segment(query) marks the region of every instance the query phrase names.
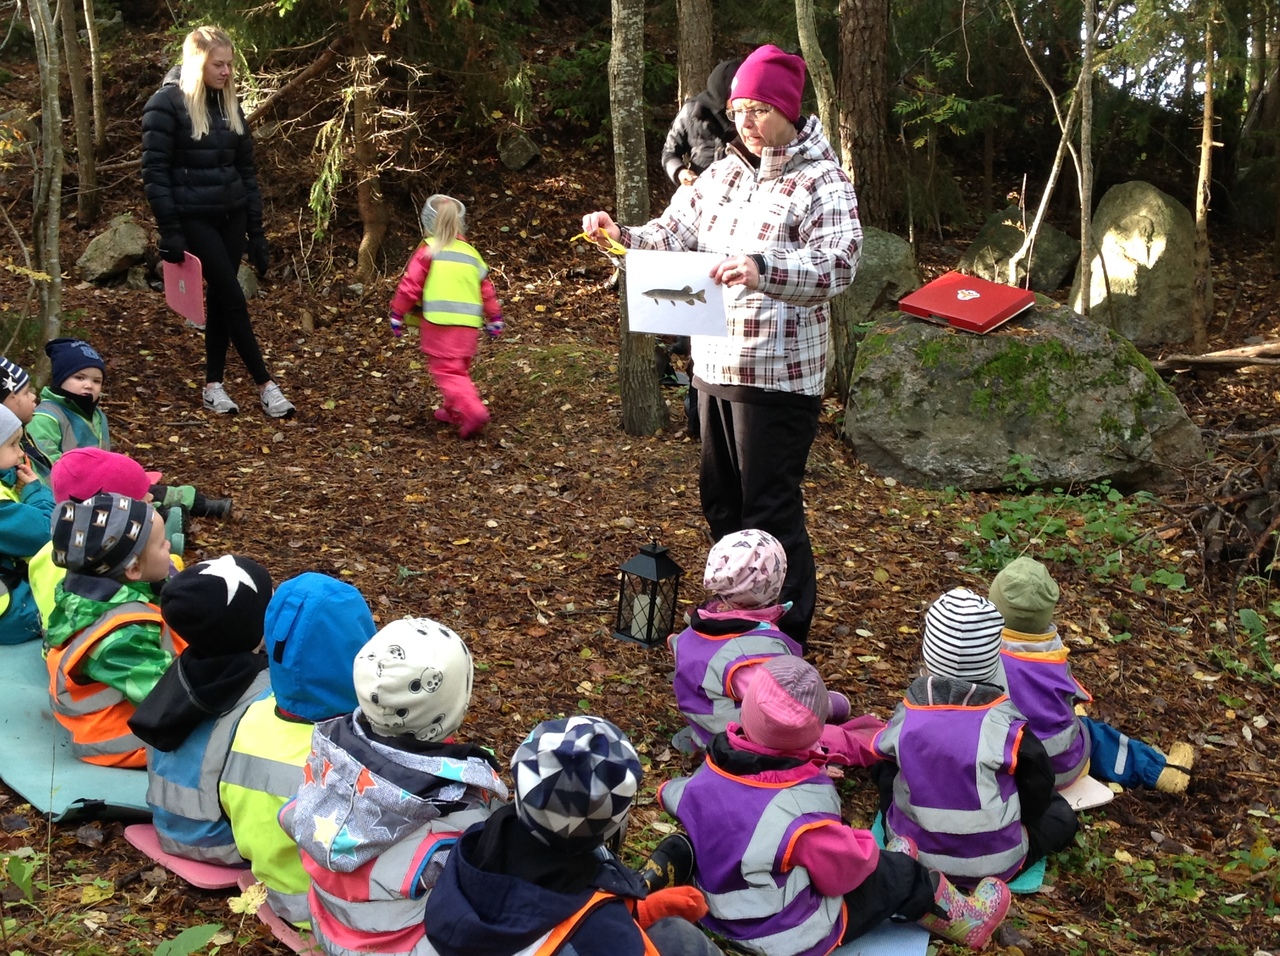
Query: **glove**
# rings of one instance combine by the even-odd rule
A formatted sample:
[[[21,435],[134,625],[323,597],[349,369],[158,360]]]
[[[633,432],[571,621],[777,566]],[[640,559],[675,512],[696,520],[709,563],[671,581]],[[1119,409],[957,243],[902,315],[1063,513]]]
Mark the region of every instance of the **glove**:
[[[247,254],[248,261],[254,268],[260,277],[264,277],[269,267],[269,246],[265,236],[260,235],[250,239]]]
[[[183,264],[187,250],[187,246],[184,235],[180,229],[162,230],[158,247],[159,254],[164,261],[177,264]]]
[[[643,928],[647,928],[657,921],[669,917],[678,917],[694,924],[707,915],[708,907],[702,892],[693,886],[678,886],[667,888],[651,893],[645,898],[636,902],[635,920]]]
[[[491,320],[486,320],[483,324],[483,331],[488,334],[491,339],[495,339],[504,332],[505,325],[503,317],[500,315]]]
[[[401,338],[404,332],[405,323],[401,314],[394,311],[390,313],[390,325],[392,333],[397,339]]]

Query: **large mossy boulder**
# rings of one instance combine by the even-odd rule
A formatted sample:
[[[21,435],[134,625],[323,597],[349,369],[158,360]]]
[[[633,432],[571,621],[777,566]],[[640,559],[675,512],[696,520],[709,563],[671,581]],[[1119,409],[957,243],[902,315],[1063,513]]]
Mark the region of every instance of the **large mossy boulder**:
[[[112,220],[107,229],[92,239],[76,263],[84,279],[91,282],[102,282],[126,274],[130,268],[143,260],[148,239],[146,230],[126,213]]]
[[[1009,284],[1008,263],[1021,248],[1026,236],[1022,223],[1022,212],[1014,205],[989,217],[960,260],[959,270],[995,282]],[[1063,286],[1076,267],[1080,256],[1080,242],[1046,223],[1041,223],[1032,251],[1030,277],[1030,289],[1048,294]],[[1019,286],[1026,284],[1027,269],[1025,260],[1018,265],[1016,281]]]
[[[1091,318],[1106,325],[1141,348],[1187,342],[1193,335],[1190,318],[1193,289],[1193,252],[1195,229],[1192,214],[1175,199],[1146,182],[1135,181],[1111,187],[1100,202],[1092,220],[1092,259],[1089,296]],[[1082,313],[1085,300],[1078,271],[1070,292],[1069,305]]]
[[[860,459],[878,473],[912,485],[935,488],[986,489],[1000,487],[1016,454],[1038,482],[1052,487],[1109,480],[1118,487],[1155,489],[1172,483],[1180,469],[1204,459],[1201,435],[1169,388],[1130,342],[1068,309],[1041,299],[1037,306],[998,332],[979,337],[924,322],[899,313],[877,324],[862,341],[854,369],[844,424],[845,434]]]

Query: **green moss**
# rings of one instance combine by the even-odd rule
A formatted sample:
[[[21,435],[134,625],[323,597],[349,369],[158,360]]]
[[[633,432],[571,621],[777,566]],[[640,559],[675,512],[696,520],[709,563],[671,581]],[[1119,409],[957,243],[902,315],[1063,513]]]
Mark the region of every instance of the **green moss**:
[[[1034,415],[1044,415],[1056,409],[1054,416],[1060,425],[1066,425],[1066,406],[1053,392],[1053,382],[1072,382],[1074,355],[1059,342],[1051,340],[1040,344],[1029,346],[1019,342],[1009,343],[1000,354],[973,370],[971,378],[975,386],[970,398],[970,408],[981,413],[1004,413],[1016,408]]]
[[[857,379],[871,362],[891,351],[892,334],[888,331],[878,331],[872,330],[859,343],[852,373],[852,378]]]

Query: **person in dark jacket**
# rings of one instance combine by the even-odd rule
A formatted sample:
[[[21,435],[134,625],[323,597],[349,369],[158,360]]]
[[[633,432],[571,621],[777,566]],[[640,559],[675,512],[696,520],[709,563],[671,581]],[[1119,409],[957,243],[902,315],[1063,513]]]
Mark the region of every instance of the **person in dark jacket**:
[[[663,166],[672,182],[678,185],[689,185],[715,161],[724,157],[726,147],[737,135],[735,124],[725,115],[731,82],[743,59],[737,58],[720,62],[708,76],[706,90],[686,100],[670,127],[662,153]]]
[[[720,951],[691,923],[707,912],[700,893],[690,886],[672,886],[649,893],[639,874],[620,863],[604,845],[622,831],[642,774],[638,754],[618,727],[597,716],[577,716],[542,722],[520,746],[512,759],[516,801],[497,810],[488,820],[467,830],[451,853],[427,901],[424,924],[428,941],[439,956],[502,956],[535,951],[555,933],[562,934],[563,951],[588,956],[715,956]]]
[[[188,251],[200,260],[207,290],[205,409],[221,414],[239,412],[223,385],[227,347],[233,344],[259,388],[262,407],[270,418],[290,417],[295,411],[269,373],[253,330],[245,298],[236,274],[247,248],[249,262],[263,275],[269,266],[269,250],[263,227],[263,204],[256,177],[252,138],[236,95],[233,71],[234,49],[230,37],[218,27],[204,26],[192,31],[184,40],[182,64],[169,72],[161,88],[148,100],[142,116],[142,169],[145,192],[160,230],[160,254],[166,262],[182,263]]]

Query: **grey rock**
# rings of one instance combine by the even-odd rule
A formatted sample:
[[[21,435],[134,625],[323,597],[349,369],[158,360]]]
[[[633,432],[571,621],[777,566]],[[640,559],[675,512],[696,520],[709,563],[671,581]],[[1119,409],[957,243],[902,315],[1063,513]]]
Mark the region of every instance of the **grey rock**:
[[[112,220],[107,229],[90,241],[85,251],[76,262],[84,279],[91,282],[102,282],[125,273],[132,266],[143,261],[148,238],[146,230],[126,214]]]
[[[1186,343],[1192,336],[1190,317],[1193,276],[1194,219],[1189,211],[1174,199],[1148,183],[1136,181],[1112,187],[1101,200],[1094,215],[1091,230],[1093,256],[1091,268],[1090,316],[1141,347]],[[1078,270],[1068,300],[1075,311],[1084,311],[1080,275]]]
[[[1009,283],[1008,262],[1021,247],[1026,235],[1022,225],[1022,214],[1018,207],[1010,206],[987,220],[958,263],[960,271],[1000,283]],[[1032,250],[1030,288],[1039,292],[1053,292],[1062,286],[1077,265],[1080,254],[1080,243],[1047,223],[1042,223]],[[1022,285],[1027,277],[1026,261],[1018,264],[1016,284]]]
[[[524,131],[517,129],[512,129],[502,135],[499,140],[498,147],[499,158],[508,169],[515,170],[522,170],[540,157],[540,149]]]
[[[146,266],[140,264],[132,266],[128,269],[125,284],[127,288],[138,291],[151,291],[151,285],[148,279]]]
[[[241,264],[237,273],[237,278],[242,289],[245,295],[246,299],[252,299],[258,296],[259,292],[259,282],[256,274],[252,268],[245,264]]]
[[[1204,460],[1201,436],[1172,392],[1130,342],[1069,309],[1041,299],[1036,307],[1002,330],[984,336],[970,335],[897,314],[876,324],[859,348],[845,416],[845,434],[860,459],[875,471],[908,484],[936,488],[984,489],[1001,487],[1014,455],[1021,456],[1036,482],[1049,486],[1086,485],[1106,479],[1121,488],[1160,488],[1177,480],[1178,470]]]

